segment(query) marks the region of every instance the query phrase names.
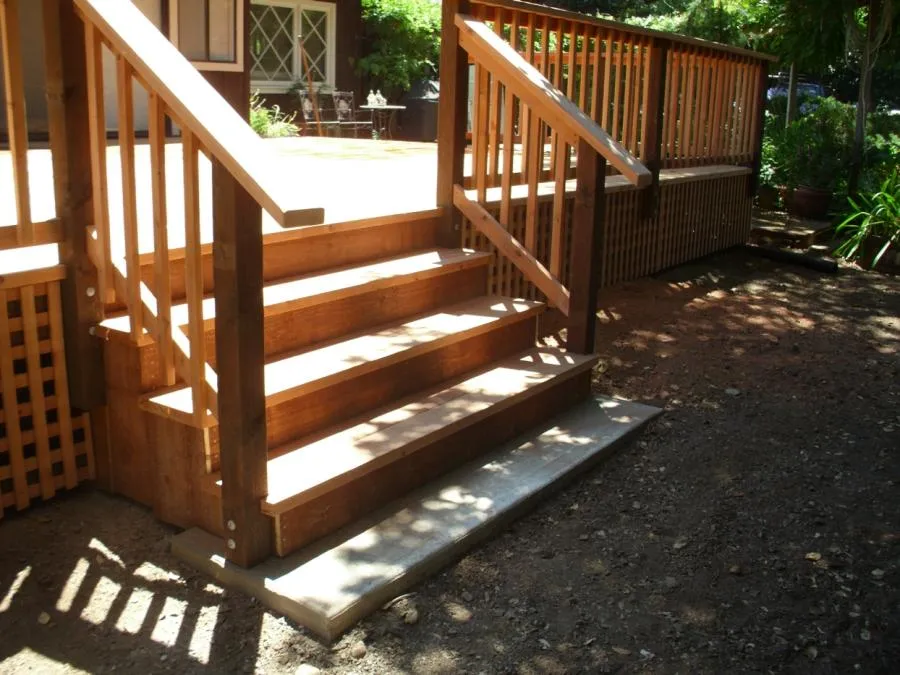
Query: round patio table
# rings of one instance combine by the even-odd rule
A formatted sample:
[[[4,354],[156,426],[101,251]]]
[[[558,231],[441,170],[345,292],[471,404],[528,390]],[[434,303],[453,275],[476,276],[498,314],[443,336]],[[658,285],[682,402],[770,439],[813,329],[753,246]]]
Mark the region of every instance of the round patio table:
[[[371,112],[373,130],[377,131],[380,138],[392,138],[392,130],[395,123],[395,118],[397,111],[405,110],[407,106],[399,105],[383,104],[385,105],[363,105],[359,106],[359,110],[367,110]]]

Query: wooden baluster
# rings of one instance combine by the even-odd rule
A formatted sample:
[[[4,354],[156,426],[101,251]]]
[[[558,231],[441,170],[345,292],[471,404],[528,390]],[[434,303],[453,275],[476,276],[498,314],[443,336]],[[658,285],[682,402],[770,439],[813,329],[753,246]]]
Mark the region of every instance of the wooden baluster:
[[[637,80],[634,76],[636,67],[635,50],[636,46],[634,42],[630,42],[625,46],[626,52],[623,61],[623,67],[625,71],[624,88],[624,109],[623,113],[621,141],[626,148],[629,148],[632,141],[631,135],[632,125],[632,115],[636,112],[633,106],[633,90],[637,85]]]
[[[91,152],[91,169],[93,200],[93,215],[98,256],[94,263],[98,270],[98,289],[102,303],[111,303],[115,301],[115,294],[111,256],[110,229],[107,178],[107,155],[104,88],[103,77],[102,43],[99,35],[90,23],[85,23],[85,48],[86,56],[89,129]]]
[[[623,77],[623,66],[625,46],[624,37],[616,44],[615,65],[614,79],[615,85],[615,94],[613,100],[613,113],[611,134],[614,139],[621,140],[620,129],[620,120],[622,116],[622,98],[624,82]]]
[[[528,107],[524,102],[520,100],[520,126],[522,169],[522,183],[529,181],[529,157],[531,152],[529,143],[531,135],[530,117],[531,113]],[[525,37],[526,40],[524,58],[530,63],[534,64],[534,40],[535,18],[534,13],[529,12],[527,16],[527,21]]]
[[[576,71],[577,67],[577,26],[574,22],[569,24],[569,49],[566,55],[566,96],[575,103],[576,83],[577,75]]]
[[[589,65],[590,43],[591,39],[587,24],[581,24],[581,32],[582,46],[580,54],[580,65],[578,81],[579,87],[579,106],[585,113],[589,112],[588,108],[589,96],[588,98],[589,82]]]
[[[616,33],[609,31],[606,38],[604,72],[602,102],[602,113],[600,125],[603,129],[609,133],[610,129],[610,103],[612,99],[615,85],[612,78],[613,45],[616,38]]]
[[[156,94],[151,93],[149,100],[149,128],[151,183],[153,210],[154,252],[154,292],[157,304],[157,315],[155,325],[155,333],[159,354],[160,379],[163,384],[172,386],[175,382],[175,370],[172,337],[171,308],[172,304],[169,265],[168,224],[166,190],[165,123],[166,116],[164,105]]]
[[[544,142],[543,123],[537,113],[533,112],[530,119],[530,126],[528,130],[529,138],[528,144],[530,151],[527,160],[529,164],[527,173],[528,177],[528,190],[526,212],[525,248],[537,257],[538,203],[538,187],[541,177],[544,155]]]
[[[690,105],[687,95],[688,87],[688,83],[690,79],[690,56],[691,48],[687,48],[681,51],[680,74],[680,86],[678,99],[677,156],[677,166],[686,166],[687,150],[685,144],[685,139],[688,132],[687,128],[686,119]]]
[[[741,103],[742,121],[740,145],[738,150],[739,156],[739,161],[747,161],[750,157],[750,140],[753,116],[756,98],[756,89],[758,82],[754,75],[754,69],[751,60],[747,58],[744,70],[745,74],[745,85]]]
[[[577,182],[573,215],[570,271],[570,298],[567,337],[567,350],[576,353],[589,354],[595,352],[596,311],[600,261],[603,254],[606,164],[605,159],[584,140],[579,140],[577,148],[576,178]]]
[[[19,15],[19,0],[6,0],[0,3],[0,47],[2,51],[3,76],[7,118],[7,132],[12,164],[13,186],[16,208],[16,224],[17,244],[28,245],[34,242],[34,230],[31,211],[28,170],[28,134],[25,104],[25,95]]]
[[[673,47],[669,53],[671,64],[671,76],[668,81],[668,102],[666,107],[668,148],[668,167],[677,167],[678,153],[677,139],[679,115],[679,95],[683,78],[682,66],[684,53],[682,47]]]
[[[593,61],[592,70],[592,82],[590,104],[590,115],[593,120],[599,124],[601,119],[600,106],[603,99],[602,88],[604,83],[601,79],[601,55],[603,47],[603,29],[597,28],[594,34],[592,56]]]
[[[700,93],[698,99],[698,115],[696,123],[695,143],[692,149],[692,154],[703,162],[708,163],[706,148],[707,144],[708,121],[710,94],[710,75],[709,58],[702,54],[699,58],[700,80]]]
[[[188,312],[188,331],[190,360],[189,367],[194,419],[197,426],[205,426],[208,407],[206,380],[206,355],[204,323],[202,306],[203,294],[202,262],[199,193],[199,143],[191,132],[185,129],[182,133],[182,145],[184,172],[185,244],[185,283]],[[214,415],[218,412],[213,410]]]
[[[556,159],[556,164],[554,168],[555,184],[554,192],[550,255],[550,272],[558,279],[562,279],[563,260],[564,250],[563,250],[565,219],[565,204],[566,196],[565,191],[569,162],[569,147],[564,139],[560,136]]]
[[[722,139],[724,135],[723,125],[724,123],[724,104],[725,96],[724,92],[725,82],[725,67],[727,62],[720,58],[715,59],[715,76],[714,99],[711,146],[709,161],[714,164],[721,160],[722,152]]]
[[[443,100],[439,101],[438,130],[437,205],[445,210],[439,238],[442,245],[455,246],[460,245],[459,220],[453,207],[453,185],[463,183],[466,148],[466,135],[468,96],[468,55],[459,45],[458,31],[453,20],[456,14],[470,11],[469,0],[445,0],[442,4],[442,44],[440,68],[441,89],[446,92]],[[472,132],[473,146],[472,169],[473,176],[477,181],[478,173],[475,167],[475,149],[481,142],[476,124],[477,106],[473,113],[473,128]]]
[[[737,68],[735,62],[730,59],[726,62],[726,84],[724,92],[725,99],[723,127],[724,127],[722,153],[722,160],[727,163],[731,161],[732,149],[732,141],[734,133],[734,119],[735,115],[734,110],[735,92],[737,84]]]
[[[541,34],[541,50],[542,58],[540,72],[549,79],[550,69],[550,57],[549,53],[550,39],[549,17],[545,15],[543,18]],[[540,138],[539,153],[540,157],[539,182],[543,180],[545,175],[544,162],[546,134],[541,132]],[[547,176],[551,172],[548,167]],[[546,126],[541,128],[546,131]]]
[[[556,47],[553,53],[552,67],[550,71],[550,79],[556,89],[561,89],[562,83],[562,73],[563,21],[558,19],[555,34]],[[559,147],[560,140],[559,133],[556,129],[551,127],[550,158],[550,172],[551,178],[555,180],[557,177],[556,172],[558,163]]]
[[[140,339],[143,333],[143,314],[140,289],[141,277],[136,198],[133,91],[133,71],[122,55],[117,55],[117,91],[119,151],[120,155],[123,197],[124,235],[127,303],[132,337],[136,341]]]

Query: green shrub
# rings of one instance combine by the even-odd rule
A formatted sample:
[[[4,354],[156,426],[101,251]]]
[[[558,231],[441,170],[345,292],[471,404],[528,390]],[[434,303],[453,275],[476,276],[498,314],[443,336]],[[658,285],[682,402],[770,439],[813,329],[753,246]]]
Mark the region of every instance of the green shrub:
[[[257,134],[264,138],[275,138],[295,136],[299,135],[299,127],[293,121],[297,113],[286,114],[281,111],[278,105],[267,107],[264,100],[257,93],[250,96],[250,125]]]
[[[871,251],[870,267],[874,268],[889,249],[900,246],[900,172],[896,167],[885,179],[877,192],[861,194],[857,200],[848,199],[852,213],[837,227],[836,232],[843,240],[835,252],[839,256],[852,260],[867,257]],[[867,250],[873,246],[878,249],[873,251]]]
[[[844,104],[832,98],[813,99],[800,106],[800,117],[785,129],[770,128],[771,133],[768,159],[773,183],[791,189],[802,186],[831,191],[839,191],[845,186],[853,135],[855,111],[852,106]]]
[[[367,55],[358,61],[358,71],[369,76],[373,87],[380,88],[386,95],[396,95],[401,91],[408,90],[414,81],[426,77],[433,77],[437,71],[440,52],[441,22],[441,5],[431,0],[361,0],[366,44],[364,51]]]

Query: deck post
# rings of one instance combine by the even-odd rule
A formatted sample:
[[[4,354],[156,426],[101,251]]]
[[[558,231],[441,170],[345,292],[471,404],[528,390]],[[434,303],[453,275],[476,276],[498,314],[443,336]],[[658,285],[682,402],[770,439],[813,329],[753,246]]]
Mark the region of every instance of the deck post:
[[[756,108],[754,112],[756,119],[755,130],[752,147],[753,155],[751,169],[752,169],[751,178],[748,184],[749,198],[755,197],[759,184],[759,179],[762,162],[762,145],[764,133],[766,103],[767,105],[768,75],[769,65],[767,61],[761,60],[757,62],[758,71],[757,98],[755,102]]]
[[[591,354],[595,352],[596,311],[600,264],[603,248],[603,239],[605,200],[606,161],[585,139],[580,139],[577,146],[576,187],[571,236],[570,283],[570,306],[567,331],[567,350],[574,353]]]
[[[668,40],[654,39],[650,49],[649,80],[648,97],[645,103],[645,113],[650,117],[643,143],[643,161],[652,174],[652,182],[643,192],[642,205],[643,217],[654,217],[658,210],[660,185],[659,178],[662,165],[662,144],[664,116],[667,63],[670,45]]]
[[[76,15],[72,0],[42,0],[49,138],[52,156],[56,205],[63,232],[63,239],[59,247],[60,261],[68,270],[61,284],[61,299],[70,402],[73,407],[89,411],[105,402],[105,384],[101,342],[90,333],[104,316],[98,286],[97,271],[87,254],[88,228],[91,222],[92,198],[87,80],[83,23]]]
[[[213,195],[213,253],[216,324],[215,330],[219,433],[222,481],[222,512],[230,560],[244,567],[250,567],[266,559],[272,552],[272,522],[259,508],[267,493],[267,443],[264,374],[263,275],[262,209],[218,161],[213,161],[212,185]]]
[[[458,247],[462,243],[458,217],[453,206],[453,185],[463,183],[468,102],[468,55],[460,45],[458,29],[455,24],[455,14],[469,12],[470,0],[442,0],[442,33],[440,63],[440,93],[438,115],[438,156],[436,205],[444,210],[443,222],[439,235],[440,244],[450,247]]]

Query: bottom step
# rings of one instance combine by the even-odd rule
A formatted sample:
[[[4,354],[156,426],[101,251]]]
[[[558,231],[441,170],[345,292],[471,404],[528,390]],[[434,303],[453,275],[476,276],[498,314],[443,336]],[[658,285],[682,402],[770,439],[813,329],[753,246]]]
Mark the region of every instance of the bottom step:
[[[645,405],[604,398],[587,401],[521,437],[382,509],[352,531],[344,530],[285,558],[272,558],[254,568],[245,570],[226,561],[224,541],[196,527],[172,539],[174,555],[228,586],[247,593],[327,639],[332,639],[397,595],[461,556],[465,551],[498,531],[567,479],[608,457],[615,448],[662,411]]]

